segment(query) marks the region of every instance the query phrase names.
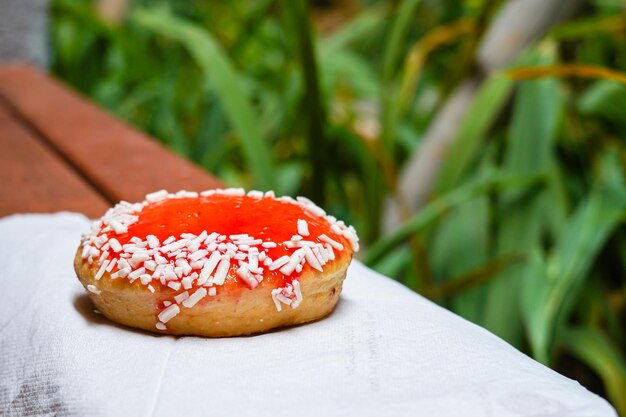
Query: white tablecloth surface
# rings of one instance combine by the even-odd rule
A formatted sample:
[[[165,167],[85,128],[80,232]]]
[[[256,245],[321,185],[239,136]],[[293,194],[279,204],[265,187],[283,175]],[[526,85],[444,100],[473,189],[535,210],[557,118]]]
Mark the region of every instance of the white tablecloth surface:
[[[77,214],[61,213],[52,215],[18,215],[0,221],[0,415],[111,416],[439,416],[560,416],[616,416],[607,402],[572,381],[539,364],[495,336],[436,305],[356,262],[351,266],[339,304],[332,315],[319,322],[252,337],[219,339],[161,336],[117,326],[96,313],[75,276],[71,262],[81,234],[88,226],[88,220]]]

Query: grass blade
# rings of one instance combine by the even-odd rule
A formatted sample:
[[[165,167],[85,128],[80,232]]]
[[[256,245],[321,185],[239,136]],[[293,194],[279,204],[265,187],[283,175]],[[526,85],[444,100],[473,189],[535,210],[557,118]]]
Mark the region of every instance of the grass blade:
[[[458,135],[443,165],[437,187],[440,192],[451,189],[466,172],[483,145],[489,130],[502,110],[514,87],[514,83],[508,78],[495,75],[491,77],[482,85],[467,114],[460,125]]]
[[[561,335],[560,342],[563,344],[564,348],[590,367],[601,377],[609,398],[615,407],[620,416],[626,415],[626,363],[620,353],[610,342],[604,335],[597,330],[592,328],[575,328],[564,331]]]
[[[556,80],[536,80],[523,83],[516,98],[504,163],[504,170],[511,175],[529,175],[552,170],[553,149],[560,104]],[[546,192],[527,198],[523,197],[524,190],[507,190],[499,196],[500,219],[496,247],[496,254],[517,253],[528,254],[539,243],[545,220],[543,214],[546,209]],[[523,334],[522,322],[518,295],[521,290],[522,280],[527,264],[514,266],[492,281],[489,287],[482,325],[488,329],[516,346],[520,346]],[[540,57],[543,61],[552,57]]]
[[[241,140],[244,155],[254,178],[255,185],[262,189],[274,189],[275,181],[269,148],[260,133],[262,130],[237,73],[227,56],[209,32],[194,24],[178,18],[161,9],[139,9],[132,15],[132,19],[139,24],[157,33],[174,39],[182,44],[188,51],[203,71],[219,98],[231,124]]]
[[[322,100],[319,83],[318,69],[310,25],[307,12],[307,5],[304,0],[285,0],[283,4],[295,35],[300,61],[300,65],[304,80],[306,93],[304,97],[308,122],[308,151],[312,173],[310,197],[320,204],[324,205],[325,199],[325,169],[319,169],[329,161],[328,146],[326,135],[326,115]]]
[[[412,233],[417,233],[448,211],[462,203],[496,190],[505,188],[510,189],[526,188],[544,181],[547,174],[539,173],[534,175],[518,176],[511,176],[493,175],[488,179],[469,183],[433,200],[401,226],[392,233],[382,238],[370,246],[364,257],[364,262],[369,265],[373,264],[393,248],[410,237]]]

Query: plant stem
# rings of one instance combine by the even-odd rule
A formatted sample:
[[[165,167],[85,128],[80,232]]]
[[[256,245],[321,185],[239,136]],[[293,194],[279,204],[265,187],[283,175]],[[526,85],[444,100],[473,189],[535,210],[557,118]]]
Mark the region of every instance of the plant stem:
[[[322,104],[317,63],[309,20],[305,0],[284,0],[283,4],[291,22],[298,46],[301,69],[304,77],[305,87],[305,111],[308,116],[308,130],[307,134],[309,158],[312,172],[310,191],[310,197],[320,205],[325,205],[325,177],[326,167],[329,162],[325,129],[326,123],[326,112]]]

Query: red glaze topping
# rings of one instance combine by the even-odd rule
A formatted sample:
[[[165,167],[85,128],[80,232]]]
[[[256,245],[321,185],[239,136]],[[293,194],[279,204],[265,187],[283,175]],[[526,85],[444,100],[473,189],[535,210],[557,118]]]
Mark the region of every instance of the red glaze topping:
[[[350,242],[344,237],[334,232],[325,218],[316,216],[299,205],[271,198],[259,199],[247,196],[214,195],[208,197],[167,199],[146,205],[139,215],[139,220],[128,227],[128,232],[114,237],[123,245],[129,243],[132,237],[137,237],[145,241],[148,235],[155,235],[161,242],[173,235],[177,240],[183,232],[198,235],[203,231],[214,232],[227,236],[241,234],[247,234],[264,242],[276,242],[277,248],[262,248],[271,259],[275,260],[285,255],[290,255],[295,249],[285,247],[283,242],[288,241],[297,233],[297,219],[307,220],[310,236],[303,238],[310,241],[325,243],[315,237],[325,234],[345,247],[350,248]],[[276,287],[282,287],[300,274],[295,271],[285,277],[279,270],[270,271],[266,268],[263,282]],[[223,287],[247,286],[236,274],[237,264],[233,263]],[[337,257],[346,256],[345,251],[336,251]],[[306,262],[303,267],[303,272],[312,268]],[[114,252],[109,259],[120,256]],[[164,255],[169,260],[173,259]]]

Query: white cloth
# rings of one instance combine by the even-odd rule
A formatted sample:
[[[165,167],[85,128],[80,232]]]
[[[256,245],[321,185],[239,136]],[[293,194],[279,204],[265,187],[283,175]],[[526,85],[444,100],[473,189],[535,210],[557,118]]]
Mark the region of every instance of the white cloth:
[[[95,313],[75,275],[71,263],[82,232],[88,229],[88,221],[78,214],[61,213],[53,215],[23,215],[0,219],[0,415],[161,416],[463,416],[599,416],[616,416],[609,404],[572,381],[535,362],[495,336],[436,305],[356,262],[351,266],[339,304],[331,316],[318,322],[252,337],[217,339],[161,336],[117,326]]]

